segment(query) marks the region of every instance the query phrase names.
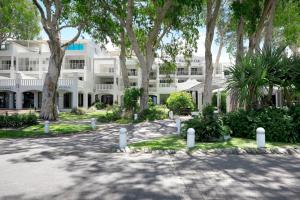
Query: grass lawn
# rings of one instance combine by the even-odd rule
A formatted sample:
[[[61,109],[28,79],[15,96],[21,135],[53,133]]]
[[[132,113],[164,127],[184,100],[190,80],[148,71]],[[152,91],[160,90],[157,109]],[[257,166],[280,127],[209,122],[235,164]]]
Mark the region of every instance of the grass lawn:
[[[22,129],[12,130],[0,130],[0,138],[23,138],[30,137],[47,136],[44,132],[44,124],[38,124],[40,125],[35,125],[27,127]],[[83,132],[87,131],[92,130],[92,129],[90,125],[70,124],[50,124],[50,131],[51,135],[58,135],[72,133]]]
[[[88,112],[82,115],[78,115],[68,112],[61,112],[59,115],[59,119],[65,121],[82,120],[87,119],[96,118],[100,116],[105,114],[106,112],[110,112],[112,111],[100,110],[98,111],[92,112]]]
[[[167,136],[169,137],[164,137],[156,139],[140,142],[129,144],[129,147],[140,149],[146,148],[154,150],[178,150],[185,149],[186,147],[186,140],[182,139],[177,136]],[[239,138],[232,138],[231,140],[224,142],[216,142],[200,143],[196,143],[194,150],[199,149],[206,150],[218,148],[231,148],[235,147],[244,148],[255,148],[257,147],[256,142],[255,140]],[[267,142],[266,145],[267,148],[276,147],[300,147],[300,143],[296,144],[280,143],[273,143]]]

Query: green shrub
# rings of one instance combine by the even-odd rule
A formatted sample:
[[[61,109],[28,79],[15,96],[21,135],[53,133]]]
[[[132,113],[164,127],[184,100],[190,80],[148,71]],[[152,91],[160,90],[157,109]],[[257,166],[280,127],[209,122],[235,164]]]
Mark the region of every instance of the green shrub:
[[[252,139],[256,139],[256,128],[263,127],[266,131],[266,141],[275,142],[299,142],[299,135],[296,130],[297,125],[293,120],[293,118],[288,110],[280,108],[263,108],[265,109],[247,111],[241,110],[234,112],[229,113],[224,116],[224,122],[229,126],[232,131],[234,136]]]
[[[186,92],[173,92],[175,93],[171,93],[167,100],[167,107],[171,110],[176,114],[183,114],[187,112],[188,110],[189,112],[195,109],[194,103],[191,94],[190,94]]]
[[[214,112],[215,108],[212,106],[208,106],[203,109],[203,114],[196,118],[187,121],[183,123],[183,127],[181,131],[181,135],[185,138],[187,137],[187,131],[190,127],[195,129],[195,137],[196,141],[205,142],[223,140],[223,135],[229,135],[230,133],[230,129],[226,126],[223,123],[222,119],[219,114],[215,114]]]
[[[168,118],[168,110],[165,106],[157,105],[149,106],[149,107],[150,108],[143,111],[139,114],[138,121],[144,121],[148,120],[151,121],[164,119]]]
[[[100,122],[111,122],[121,119],[121,112],[122,112],[120,107],[118,106],[113,106],[112,111],[110,112],[106,112],[106,114],[99,116],[97,120]]]
[[[82,115],[86,114],[87,111],[85,109],[81,108],[72,108],[71,112],[70,113],[77,115]]]
[[[0,128],[18,128],[26,126],[38,124],[38,117],[34,114],[31,113],[27,114],[23,114],[5,115],[0,115]]]
[[[124,106],[126,110],[130,111],[137,112],[138,108],[138,98],[139,98],[141,94],[141,90],[136,88],[127,88],[124,93]]]
[[[92,105],[95,106],[97,110],[100,110],[105,108],[106,106],[106,105],[98,100]]]
[[[300,140],[300,107],[299,105],[297,106],[290,107],[292,108],[289,110],[289,114],[292,118],[295,130],[296,131],[298,135],[298,139]]]

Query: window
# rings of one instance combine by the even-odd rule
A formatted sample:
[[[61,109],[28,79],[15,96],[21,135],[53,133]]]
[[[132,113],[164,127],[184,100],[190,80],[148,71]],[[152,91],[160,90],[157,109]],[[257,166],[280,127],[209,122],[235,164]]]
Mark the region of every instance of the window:
[[[218,65],[217,65],[215,69],[216,71],[215,70],[216,74],[222,74],[222,65],[220,64]]]
[[[84,69],[85,61],[83,60],[69,60],[69,69]]]
[[[191,75],[202,75],[203,73],[202,72],[202,68],[191,68]]]
[[[187,75],[188,73],[188,71],[184,68],[177,68],[177,75]]]
[[[128,76],[137,76],[136,69],[128,69]]]
[[[11,60],[2,60],[0,68],[0,70],[10,70],[11,64]]]
[[[130,82],[130,86],[134,86],[132,87],[137,86],[137,83],[135,82]]]
[[[181,83],[187,81],[184,79],[178,79],[178,83]]]

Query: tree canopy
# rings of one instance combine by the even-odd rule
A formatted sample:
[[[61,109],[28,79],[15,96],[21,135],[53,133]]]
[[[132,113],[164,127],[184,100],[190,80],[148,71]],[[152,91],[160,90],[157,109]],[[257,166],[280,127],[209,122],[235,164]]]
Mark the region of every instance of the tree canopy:
[[[0,3],[0,44],[9,39],[34,39],[40,32],[39,20],[39,16],[37,10],[34,6],[31,1],[27,0],[1,0]]]

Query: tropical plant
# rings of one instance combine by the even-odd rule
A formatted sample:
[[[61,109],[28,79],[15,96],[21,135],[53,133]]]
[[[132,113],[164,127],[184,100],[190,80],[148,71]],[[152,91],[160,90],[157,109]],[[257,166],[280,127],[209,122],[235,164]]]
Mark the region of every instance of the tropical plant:
[[[186,92],[173,92],[175,93],[171,93],[167,100],[167,107],[175,113],[178,114],[183,114],[187,110],[191,111],[195,108],[191,94]]]
[[[263,88],[267,82],[267,69],[263,60],[259,56],[251,55],[246,55],[241,59],[240,63],[237,63],[228,69],[229,74],[227,82],[228,83],[227,88],[228,91],[234,91],[237,96],[238,101],[239,99],[240,106],[245,106],[247,110],[252,108],[257,109],[259,105],[259,101],[263,96]]]
[[[137,112],[138,108],[138,98],[139,98],[141,94],[141,90],[137,88],[127,88],[124,93],[124,106],[127,111],[130,111]]]
[[[202,115],[196,118],[194,118],[183,123],[183,127],[181,131],[181,135],[185,138],[187,137],[187,131],[190,127],[195,129],[195,137],[197,141],[204,142],[208,142],[212,141],[223,140],[223,135],[229,135],[230,133],[230,129],[226,126],[223,123],[222,119],[219,114],[214,113],[215,109],[213,106],[208,106],[203,109]]]

